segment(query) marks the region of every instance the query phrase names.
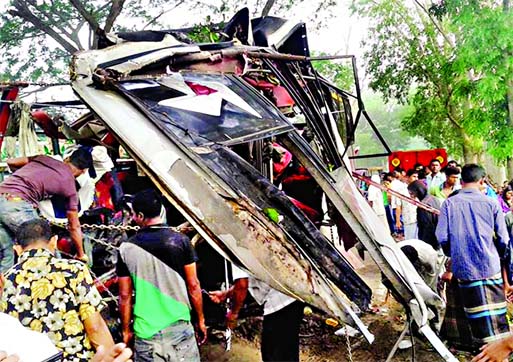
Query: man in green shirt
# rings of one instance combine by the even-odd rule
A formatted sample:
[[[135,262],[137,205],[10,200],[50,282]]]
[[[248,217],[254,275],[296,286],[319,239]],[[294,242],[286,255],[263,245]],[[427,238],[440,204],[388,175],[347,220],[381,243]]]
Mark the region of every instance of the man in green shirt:
[[[152,191],[142,191],[135,196],[133,202],[133,218],[141,228],[138,233],[120,246],[117,270],[119,278],[120,310],[123,333],[123,341],[128,344],[132,338],[130,323],[133,314],[133,332],[135,336],[134,350],[136,361],[200,361],[194,329],[191,323],[191,303],[196,315],[198,343],[202,344],[206,339],[206,330],[203,312],[201,289],[196,272],[197,257],[187,236],[173,231],[163,223],[160,215],[162,204],[157,195]],[[132,303],[132,294],[135,289],[135,303]]]
[[[429,194],[438,198],[442,203],[446,199],[455,191],[461,189],[461,186],[459,182],[460,172],[457,168],[447,167],[444,171],[446,176],[446,180],[442,183],[440,185],[434,186],[429,189]]]

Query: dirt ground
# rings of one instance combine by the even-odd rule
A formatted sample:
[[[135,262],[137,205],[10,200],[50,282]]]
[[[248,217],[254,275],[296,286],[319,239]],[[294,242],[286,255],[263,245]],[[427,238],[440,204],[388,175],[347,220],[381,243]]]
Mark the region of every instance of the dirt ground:
[[[373,290],[373,311],[361,317],[375,337],[373,345],[368,344],[361,335],[349,338],[351,359],[348,352],[346,336],[337,336],[333,333],[341,326],[331,327],[325,324],[323,318],[316,314],[304,317],[300,335],[300,341],[301,361],[316,362],[330,362],[351,361],[360,362],[385,361],[389,353],[400,334],[405,322],[402,307],[391,296],[385,304],[386,289],[380,282],[380,274],[376,266],[367,262],[358,272]],[[239,362],[257,362],[261,361],[259,346],[259,335],[261,327],[261,317],[255,317],[245,320],[234,332],[231,351],[225,353],[222,337],[212,336],[207,344],[201,348],[202,361]],[[415,359],[412,359],[412,349],[397,351],[392,361],[402,361],[433,362],[442,360],[427,342],[416,338],[415,351]],[[470,354],[453,352],[459,361],[470,361]]]

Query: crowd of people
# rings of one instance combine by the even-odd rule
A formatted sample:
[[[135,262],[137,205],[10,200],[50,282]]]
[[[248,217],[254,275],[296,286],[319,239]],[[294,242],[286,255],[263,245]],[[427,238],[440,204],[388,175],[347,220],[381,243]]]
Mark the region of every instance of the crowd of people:
[[[507,302],[513,293],[511,284],[511,260],[510,241],[513,215],[512,211],[513,185],[505,182],[501,188],[494,187],[488,180],[484,168],[475,164],[459,165],[452,160],[442,169],[439,159],[433,159],[427,167],[417,164],[410,170],[406,171],[398,167],[391,172],[373,178],[388,188],[368,187],[368,202],[399,244],[402,250],[429,286],[447,302],[445,316],[441,331],[442,336],[453,346],[475,352],[482,348],[474,361],[503,361],[511,352],[513,339],[507,319]],[[426,253],[426,244],[432,252]],[[400,194],[408,198],[401,198],[396,195]],[[405,238],[408,245],[403,245]]]
[[[87,266],[77,213],[78,202],[74,180],[92,165],[91,154],[80,147],[62,162],[46,156],[41,156],[12,160],[9,164],[16,172],[0,185],[0,270],[6,277],[0,277],[0,319],[3,325],[10,325],[8,334],[0,327],[0,361],[32,360],[99,361],[128,361],[133,355],[136,361],[171,360],[200,361],[198,346],[206,341],[207,335],[203,310],[203,295],[215,303],[232,302],[226,320],[227,327],[234,327],[248,292],[263,308],[264,315],[261,348],[263,361],[299,361],[299,326],[303,316],[304,304],[277,291],[234,266],[232,272],[234,283],[230,289],[206,293],[201,288],[196,269],[197,256],[189,238],[167,226],[162,216],[162,201],[153,190],[137,192],[132,203],[132,219],[141,229],[120,246],[116,268],[118,280],[122,343],[116,344],[101,314],[104,304]],[[507,184],[497,191],[487,182],[484,168],[473,164],[461,166],[452,161],[442,170],[439,160],[434,159],[427,168],[419,165],[408,171],[399,168],[374,179],[388,188],[384,190],[371,186],[368,191],[368,201],[382,222],[398,242],[399,246],[429,287],[447,301],[447,310],[441,333],[451,342],[477,350],[482,347],[474,361],[500,361],[513,350],[513,342],[506,316],[507,299],[512,295],[510,238],[512,221],[513,187]],[[39,218],[36,210],[38,202],[53,195],[64,197],[70,233],[77,250],[76,259],[62,259],[57,255],[56,238],[47,222]],[[16,349],[14,341],[22,338],[40,347],[30,350]]]
[[[152,190],[145,190],[136,194],[132,201],[132,219],[141,229],[119,247],[116,269],[118,281],[122,343],[116,344],[100,312],[105,306],[89,271],[77,214],[78,204],[75,179],[87,171],[94,161],[86,148],[79,148],[62,162],[44,155],[7,161],[14,173],[0,185],[0,319],[3,325],[10,325],[8,333],[0,327],[0,336],[10,335],[0,340],[0,361],[4,362],[53,360],[76,361],[128,361],[133,354],[135,361],[200,361],[199,346],[206,341],[207,333],[203,311],[203,295],[196,269],[197,256],[189,238],[184,234],[174,231],[163,221],[161,197]],[[215,303],[223,303],[228,297],[232,303],[226,322],[229,327],[234,327],[248,291],[257,302],[264,306],[264,319],[262,335],[262,358],[266,361],[299,361],[299,326],[303,316],[304,304],[281,293],[233,266],[234,285],[228,290],[211,292],[205,295]],[[37,209],[39,202],[53,196],[62,196],[69,222],[69,230],[77,252],[75,259],[63,259],[58,256],[57,237],[53,235],[49,223],[38,217]],[[38,348],[31,350],[25,350],[12,341],[24,339]]]

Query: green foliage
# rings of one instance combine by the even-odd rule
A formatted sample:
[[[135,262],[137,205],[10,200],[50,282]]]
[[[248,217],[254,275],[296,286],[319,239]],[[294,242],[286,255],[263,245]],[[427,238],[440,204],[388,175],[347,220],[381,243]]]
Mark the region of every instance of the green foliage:
[[[338,60],[316,60],[312,62],[313,67],[324,77],[329,80],[334,84],[341,89],[349,91],[352,90],[354,91],[354,80],[353,71],[352,67],[350,63],[345,63]],[[314,56],[323,56],[328,54],[322,53],[314,54]]]
[[[2,46],[0,74],[1,79],[19,80],[58,81],[68,79],[67,68],[72,53],[93,47],[96,37],[94,29],[68,0],[37,1],[19,0],[9,0],[8,11],[2,13],[0,27],[0,42]],[[134,30],[144,24],[159,13],[162,9],[170,6],[170,2],[166,0],[125,0],[120,19],[124,19],[125,24],[138,24],[127,27]],[[80,1],[91,17],[91,21],[95,22],[101,29],[105,26],[113,1],[107,0]],[[113,31],[123,27],[124,21],[115,22]]]
[[[386,104],[380,95],[376,93],[368,92],[363,98],[368,113],[370,117],[387,143],[391,150],[414,150],[427,149],[432,146],[402,125],[401,121],[411,112],[413,107],[401,104],[395,101],[390,101]],[[377,154],[387,152],[366,120],[362,118],[358,126],[355,136],[355,145],[360,148],[360,155]],[[356,161],[357,167],[369,167],[386,166],[387,162],[387,157],[378,158],[360,159]]]
[[[97,41],[98,29],[104,29],[108,32],[156,29],[165,29],[222,22],[227,20],[244,5],[240,1],[230,0],[203,1],[199,0],[186,1],[180,0],[21,0],[9,0],[2,3],[3,10],[0,16],[0,80],[60,81],[68,78],[67,66],[74,52],[96,47]],[[337,1],[276,0],[273,5],[271,15],[293,17],[293,9],[309,6],[319,10],[318,12],[313,11],[312,15],[318,24],[331,15],[331,9]],[[206,26],[200,25],[194,35],[201,42],[215,42],[219,40],[219,34],[208,30]],[[267,0],[251,0],[247,4],[255,16],[259,16]],[[184,18],[173,16],[179,11],[181,15],[184,11],[191,15]],[[78,9],[73,3],[79,3]],[[119,12],[115,7],[120,5]]]
[[[369,17],[371,23],[365,54],[368,65],[367,71],[372,75],[371,88],[383,94],[386,99],[393,98],[412,106],[411,111],[402,118],[402,126],[413,134],[421,134],[432,146],[446,147],[451,154],[469,157],[485,150],[501,162],[513,154],[512,117],[508,113],[508,91],[511,87],[512,71],[513,38],[511,32],[513,19],[510,13],[504,12],[502,6],[493,2],[481,2],[470,0],[456,0],[427,4],[421,1],[407,2],[397,0],[363,1],[354,3],[353,10],[363,16]]]
[[[219,29],[223,29],[223,25],[215,26],[212,22],[210,16],[207,16],[205,24],[201,24],[195,25],[192,31],[187,34],[188,38],[192,40],[193,42],[198,43],[214,43],[219,42],[221,37]]]

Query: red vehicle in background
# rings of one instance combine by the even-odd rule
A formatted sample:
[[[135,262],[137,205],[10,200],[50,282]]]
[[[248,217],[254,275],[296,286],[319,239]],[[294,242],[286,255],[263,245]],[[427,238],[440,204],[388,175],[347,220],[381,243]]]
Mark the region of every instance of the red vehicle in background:
[[[446,149],[440,148],[438,149],[423,150],[405,151],[397,151],[393,152],[388,156],[388,160],[389,170],[393,170],[398,167],[400,167],[406,171],[413,168],[415,164],[419,163],[425,166],[429,166],[430,161],[437,158],[440,162],[442,168],[446,166],[448,161],[447,158],[447,154]]]

